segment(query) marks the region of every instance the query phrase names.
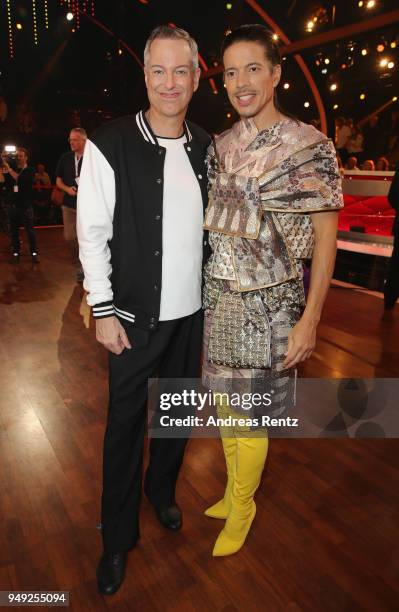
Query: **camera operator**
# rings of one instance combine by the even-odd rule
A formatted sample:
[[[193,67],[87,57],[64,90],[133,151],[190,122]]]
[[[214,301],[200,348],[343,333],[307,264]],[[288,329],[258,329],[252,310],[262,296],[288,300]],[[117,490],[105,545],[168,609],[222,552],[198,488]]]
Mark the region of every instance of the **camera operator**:
[[[27,234],[32,260],[35,263],[39,263],[37,248],[36,236],[33,224],[33,186],[35,169],[28,165],[28,153],[26,149],[22,148],[18,148],[16,154],[16,168],[11,160],[4,153],[2,156],[2,165],[1,172],[5,188],[10,226],[13,253],[12,258],[12,263],[18,263],[20,258],[20,246],[19,231],[20,223],[24,225]]]

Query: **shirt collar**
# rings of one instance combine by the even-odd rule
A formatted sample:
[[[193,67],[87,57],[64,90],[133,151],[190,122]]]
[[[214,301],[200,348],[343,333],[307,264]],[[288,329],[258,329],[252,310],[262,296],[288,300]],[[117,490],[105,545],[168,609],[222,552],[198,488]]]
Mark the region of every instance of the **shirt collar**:
[[[144,139],[154,145],[158,145],[157,137],[153,132],[145,116],[144,111],[140,110],[136,115],[136,122],[138,127],[141,132]],[[186,141],[189,142],[193,139],[191,132],[185,120],[183,124],[184,133],[186,137]]]

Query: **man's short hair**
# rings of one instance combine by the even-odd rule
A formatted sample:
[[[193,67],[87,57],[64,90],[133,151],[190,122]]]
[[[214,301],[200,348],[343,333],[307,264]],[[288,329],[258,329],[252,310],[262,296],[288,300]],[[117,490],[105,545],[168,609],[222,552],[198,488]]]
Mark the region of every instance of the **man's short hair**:
[[[27,149],[23,147],[17,147],[17,152],[21,151],[21,153],[22,151],[25,155],[29,160],[29,153]]]
[[[166,25],[162,25],[152,30],[147,40],[144,51],[144,65],[147,66],[150,50],[150,46],[155,39],[185,40],[189,46],[192,54],[193,70],[197,69],[199,65],[198,58],[198,46],[195,40],[190,36],[188,32],[180,28],[176,28]]]
[[[85,129],[80,127],[77,127],[73,128],[69,131],[78,133],[83,137],[81,138],[87,139],[87,133]]]

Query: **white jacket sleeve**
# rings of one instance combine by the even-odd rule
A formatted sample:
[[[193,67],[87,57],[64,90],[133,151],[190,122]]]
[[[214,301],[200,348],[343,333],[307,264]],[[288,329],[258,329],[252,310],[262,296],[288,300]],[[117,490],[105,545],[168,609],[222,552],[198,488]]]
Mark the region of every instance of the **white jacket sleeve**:
[[[113,315],[113,309],[112,305],[113,295],[110,279],[112,270],[110,261],[111,257],[108,242],[112,237],[113,229],[113,218],[115,203],[115,178],[113,169],[103,154],[93,142],[87,140],[85,147],[79,182],[77,202],[77,232],[79,244],[79,255],[84,273],[84,287],[88,294],[87,301],[89,305],[94,306],[93,315],[98,318]]]

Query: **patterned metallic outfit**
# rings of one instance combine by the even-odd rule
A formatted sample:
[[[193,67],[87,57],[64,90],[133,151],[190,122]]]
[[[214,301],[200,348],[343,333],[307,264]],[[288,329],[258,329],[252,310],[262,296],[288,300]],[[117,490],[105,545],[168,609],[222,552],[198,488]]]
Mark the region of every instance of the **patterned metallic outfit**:
[[[253,119],[244,119],[216,138],[208,151],[209,204],[205,216],[205,227],[209,232],[212,255],[206,266],[203,305],[205,312],[203,383],[210,389],[228,392],[238,380],[247,385],[246,391],[259,391],[268,380],[274,391],[273,408],[267,412],[276,416],[284,411],[286,399],[296,375],[295,369],[284,369],[283,364],[289,333],[301,317],[305,304],[302,275],[302,260],[312,257],[314,242],[313,226],[310,212],[336,210],[343,206],[340,180],[333,143],[314,127],[289,118],[284,119],[259,133]]]

